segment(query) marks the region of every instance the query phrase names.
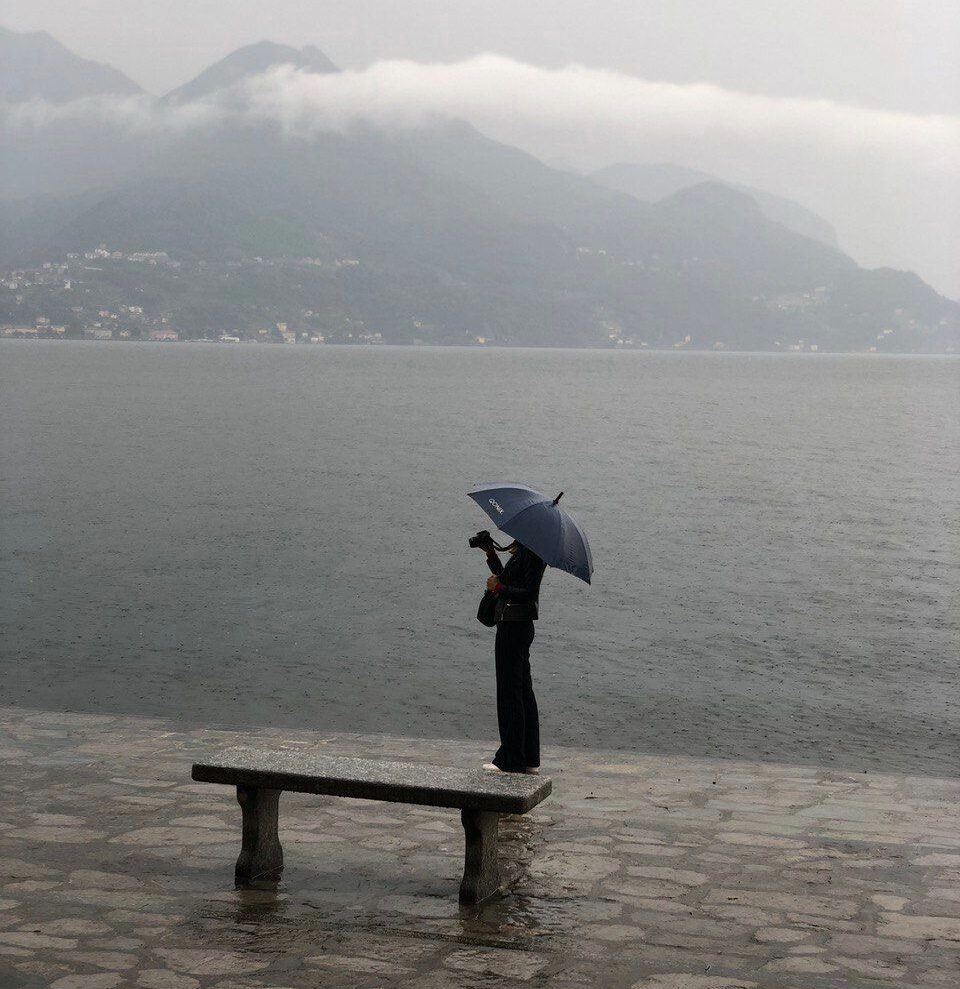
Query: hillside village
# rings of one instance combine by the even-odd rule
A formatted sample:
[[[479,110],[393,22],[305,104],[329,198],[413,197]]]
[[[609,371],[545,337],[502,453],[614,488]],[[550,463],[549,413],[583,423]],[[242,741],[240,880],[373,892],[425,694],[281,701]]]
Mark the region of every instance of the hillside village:
[[[128,293],[110,293],[96,276],[110,267],[116,272],[131,271],[138,266],[178,272],[185,264],[161,250],[125,252],[103,246],[81,253],[68,253],[63,261],[43,261],[39,265],[0,271],[0,337],[28,339],[76,339],[165,342],[211,341],[322,344],[327,338],[316,326],[317,313],[308,308],[298,309],[293,326],[287,320],[267,321],[261,326],[220,326],[218,333],[214,327],[189,325],[174,309],[152,306],[140,299],[148,290],[134,283]],[[346,322],[341,334],[346,342],[365,344],[383,343],[383,335]],[[293,265],[322,267],[324,262],[316,258],[301,258]],[[359,265],[356,259],[334,259],[333,268]],[[253,257],[248,264],[272,267],[277,262]],[[204,262],[188,262],[186,267],[201,271],[210,266]],[[226,265],[240,270],[242,262]]]
[[[307,305],[255,304],[239,312],[226,300],[220,308],[208,304],[204,313],[195,313],[161,289],[164,280],[206,285],[241,280],[253,271],[300,278],[306,273],[328,279],[347,270],[361,268],[361,260],[341,257],[284,259],[252,258],[232,261],[178,260],[163,250],[121,251],[102,245],[87,251],[67,253],[63,259],[41,261],[35,266],[0,270],[0,337],[22,339],[66,339],[108,341],[312,344],[453,343],[474,346],[512,343],[481,332],[465,331],[462,335],[437,341],[434,326],[412,314],[403,339],[343,313],[331,313],[324,298],[313,308]],[[593,346],[627,349],[733,349],[721,338],[707,346],[694,342],[690,333],[675,333],[676,339],[650,341],[633,338],[613,319],[600,324]],[[904,351],[901,341],[922,330],[920,323],[904,311],[897,311],[891,325],[878,326],[873,339],[862,351],[877,353]],[[790,314],[809,313],[829,302],[829,290],[824,285],[807,292],[787,292],[756,300],[771,312]],[[788,338],[767,348],[774,351],[815,353],[832,349],[814,339]],[[941,351],[953,353],[956,347],[947,341]]]

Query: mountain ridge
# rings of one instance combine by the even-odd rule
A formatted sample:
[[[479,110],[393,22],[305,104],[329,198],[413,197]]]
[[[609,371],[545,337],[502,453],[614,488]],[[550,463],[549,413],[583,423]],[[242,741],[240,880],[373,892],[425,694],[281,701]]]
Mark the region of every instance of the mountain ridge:
[[[77,56],[45,31],[17,32],[0,26],[0,100],[14,103],[36,98],[58,103],[89,96],[106,95],[138,95],[143,93],[142,87],[112,66]]]
[[[754,199],[769,218],[803,235],[835,247],[839,246],[837,234],[830,222],[794,200],[741,183],[731,182],[705,172],[668,162],[648,163],[630,163],[624,162],[607,166],[591,173],[591,177],[605,185],[645,201],[657,201],[683,189],[705,182],[715,182],[747,194]]]
[[[165,325],[178,324],[186,336],[227,329],[253,332],[263,321],[322,328],[332,339],[349,338],[358,326],[388,342],[461,342],[466,338],[513,344],[589,345],[769,349],[788,341],[816,341],[825,349],[864,349],[880,336],[920,350],[960,337],[960,310],[916,277],[890,271],[865,271],[840,250],[771,219],[752,193],[718,181],[694,183],[652,203],[587,176],[549,167],[531,154],[488,138],[467,122],[451,120],[391,130],[359,125],[291,138],[279,122],[252,122],[240,114],[199,129],[133,139],[109,119],[36,133],[21,149],[19,169],[31,201],[0,203],[0,254],[10,264],[51,262],[108,245],[108,254],[164,253],[184,268],[138,265],[123,270],[124,291],[148,298]],[[335,71],[318,49],[294,49],[267,42],[240,49],[187,83],[198,99],[292,53],[304,63]],[[81,269],[82,300],[103,298],[103,308],[123,301],[112,262]],[[0,321],[23,318],[13,291],[0,293]]]
[[[163,102],[175,104],[187,103],[233,85],[242,79],[262,73],[276,66],[289,64],[300,70],[324,74],[339,72],[339,68],[316,46],[307,45],[300,49],[265,40],[238,48],[205,69],[192,79],[163,96]]]

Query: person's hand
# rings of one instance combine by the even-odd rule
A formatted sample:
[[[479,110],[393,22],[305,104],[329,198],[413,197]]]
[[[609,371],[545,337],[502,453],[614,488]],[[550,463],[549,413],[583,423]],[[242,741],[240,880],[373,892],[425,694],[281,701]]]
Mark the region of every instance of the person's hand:
[[[498,584],[498,579],[496,575],[491,575],[486,582],[486,586],[487,590],[493,592]]]

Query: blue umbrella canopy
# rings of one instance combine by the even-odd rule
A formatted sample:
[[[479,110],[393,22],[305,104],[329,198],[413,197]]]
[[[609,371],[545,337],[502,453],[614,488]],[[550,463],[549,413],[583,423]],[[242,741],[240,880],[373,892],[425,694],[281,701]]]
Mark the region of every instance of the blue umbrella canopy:
[[[467,494],[478,504],[501,530],[535,553],[548,565],[568,572],[590,584],[594,566],[587,536],[580,526],[558,503],[563,493],[553,499],[525,485],[508,482],[497,482],[478,485]]]

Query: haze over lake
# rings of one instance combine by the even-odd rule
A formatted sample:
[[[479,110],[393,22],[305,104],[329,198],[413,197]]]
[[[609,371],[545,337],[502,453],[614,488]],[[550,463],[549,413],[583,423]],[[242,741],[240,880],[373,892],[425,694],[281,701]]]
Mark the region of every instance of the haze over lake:
[[[393,348],[115,345],[1,341],[0,351],[0,625],[5,703],[41,708],[155,714],[197,722],[494,739],[493,635],[473,618],[486,575],[482,555],[467,548],[467,537],[487,523],[463,492],[480,480],[515,479],[556,494],[591,535],[596,566],[592,588],[548,569],[532,658],[546,744],[778,760],[953,775],[960,736],[960,532],[957,437],[960,433],[960,359]]]

